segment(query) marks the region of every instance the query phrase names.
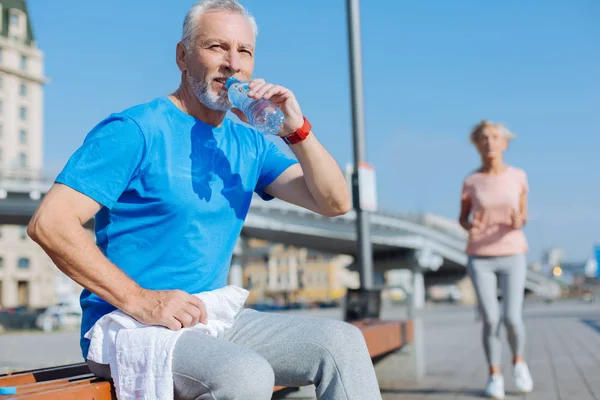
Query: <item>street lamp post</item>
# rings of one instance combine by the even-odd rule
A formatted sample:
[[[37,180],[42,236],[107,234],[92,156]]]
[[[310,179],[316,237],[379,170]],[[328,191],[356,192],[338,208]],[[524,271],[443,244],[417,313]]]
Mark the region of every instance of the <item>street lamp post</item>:
[[[350,70],[350,81],[352,105],[352,123],[353,133],[354,167],[352,176],[353,206],[356,213],[356,221],[358,240],[358,260],[360,264],[360,283],[362,289],[370,290],[373,286],[373,270],[372,249],[369,234],[369,216],[367,212],[361,209],[360,197],[359,174],[360,164],[366,160],[364,125],[364,115],[361,48],[360,33],[360,19],[359,0],[347,0],[348,35]]]

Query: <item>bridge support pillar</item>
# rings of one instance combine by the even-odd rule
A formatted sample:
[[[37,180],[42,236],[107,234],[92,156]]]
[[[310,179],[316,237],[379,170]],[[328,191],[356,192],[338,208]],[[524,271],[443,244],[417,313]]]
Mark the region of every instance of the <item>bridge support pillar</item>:
[[[232,260],[229,275],[229,284],[241,287],[243,287],[243,269],[240,260],[235,259],[239,257],[234,256]]]
[[[420,381],[425,377],[426,371],[426,365],[425,342],[423,320],[421,313],[425,303],[425,290],[423,270],[419,264],[413,266],[411,275],[412,275],[410,291],[408,299],[408,318],[414,322],[414,331],[413,342],[407,345],[400,350],[384,358],[376,367],[376,372],[381,387],[386,387],[396,381]]]
[[[426,361],[424,337],[424,330],[422,317],[418,316],[413,319],[414,333],[414,341],[404,346],[399,350],[387,355],[375,363],[375,370],[379,384],[381,389],[391,389],[398,388],[398,382],[419,382],[425,377],[426,371]]]
[[[244,239],[240,238],[236,244],[234,251],[231,262],[228,280],[230,285],[234,285],[236,286],[243,287],[243,271],[244,257],[245,243]]]
[[[415,252],[414,257],[414,262],[411,267],[411,275],[410,290],[408,302],[408,318],[414,322],[414,341],[392,355],[385,358],[381,364],[377,366],[376,370],[378,378],[382,387],[395,380],[416,381],[420,381],[425,377],[426,371],[426,360],[425,347],[424,324],[421,312],[425,305],[425,288],[424,273],[425,269],[437,270],[442,262],[441,258],[433,255],[429,249],[426,249]],[[392,376],[389,371],[394,371]]]
[[[415,266],[412,271],[412,284],[411,297],[410,295],[411,302],[409,307],[413,310],[420,310],[424,308],[425,302],[425,288],[423,270],[419,266]]]

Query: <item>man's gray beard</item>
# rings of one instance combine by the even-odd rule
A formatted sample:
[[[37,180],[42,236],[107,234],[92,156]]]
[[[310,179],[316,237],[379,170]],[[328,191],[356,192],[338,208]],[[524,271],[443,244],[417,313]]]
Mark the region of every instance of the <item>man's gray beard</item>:
[[[187,81],[196,97],[199,101],[210,109],[222,111],[227,111],[231,109],[232,105],[229,100],[227,95],[224,96],[212,93],[209,88],[208,82],[213,80],[209,77],[203,80],[198,80],[188,73],[187,76]]]

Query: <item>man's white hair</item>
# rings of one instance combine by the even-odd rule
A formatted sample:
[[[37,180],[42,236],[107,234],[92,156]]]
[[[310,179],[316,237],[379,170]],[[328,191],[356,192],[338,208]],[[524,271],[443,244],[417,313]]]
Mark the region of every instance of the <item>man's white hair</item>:
[[[200,20],[200,16],[205,13],[211,11],[225,11],[235,13],[243,16],[247,19],[251,26],[255,37],[258,35],[258,28],[254,18],[237,0],[202,0],[192,6],[187,13],[184,20],[182,36],[181,40],[185,47],[189,49],[194,42],[198,31]]]

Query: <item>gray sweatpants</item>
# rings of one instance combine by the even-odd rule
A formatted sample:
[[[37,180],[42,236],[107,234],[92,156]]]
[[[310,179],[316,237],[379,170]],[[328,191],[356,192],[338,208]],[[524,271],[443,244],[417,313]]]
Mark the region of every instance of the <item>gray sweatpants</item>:
[[[246,309],[239,313],[232,328],[226,332],[223,338],[217,338],[198,332],[190,331],[184,332],[176,344],[173,361],[175,399],[246,400],[256,400],[271,399],[274,385],[294,387],[315,384],[317,399],[346,400],[382,399],[373,367],[361,330],[341,321],[331,319],[258,312],[254,310]],[[93,373],[104,378],[110,378],[110,366],[93,363],[87,360]]]
[[[499,279],[502,295],[504,321],[507,331],[510,346],[514,356],[524,356],[524,351],[526,334],[522,316],[522,312],[526,274],[526,259],[524,254],[507,256],[491,257],[469,257],[468,266],[468,272],[473,282],[483,320],[483,340],[487,361],[490,366],[499,366],[501,362],[501,344],[500,335],[501,321],[499,305],[497,297],[497,284]]]

